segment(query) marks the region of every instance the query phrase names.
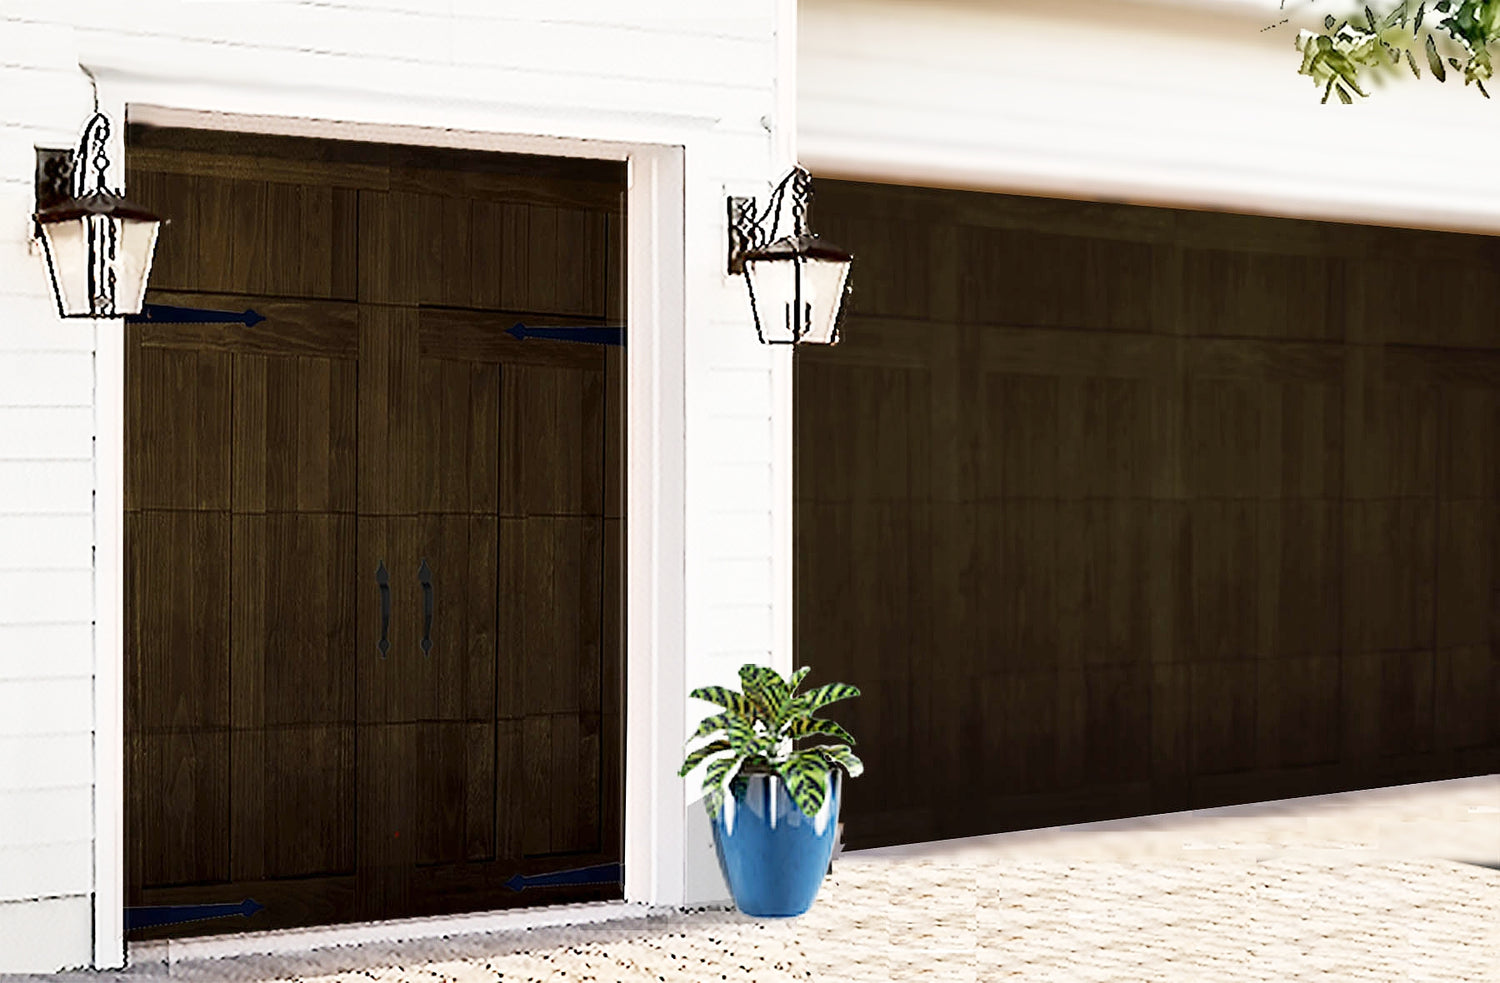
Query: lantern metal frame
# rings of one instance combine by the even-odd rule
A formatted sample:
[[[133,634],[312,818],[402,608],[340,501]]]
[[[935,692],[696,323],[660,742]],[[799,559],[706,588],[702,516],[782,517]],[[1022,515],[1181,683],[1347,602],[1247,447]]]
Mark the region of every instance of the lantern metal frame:
[[[106,319],[118,316],[115,265],[119,255],[120,223],[123,219],[167,224],[164,219],[107,186],[107,174],[110,163],[106,147],[112,129],[108,117],[97,108],[84,127],[77,150],[38,149],[36,180],[37,211],[33,215],[36,237],[41,241],[59,314],[63,318]],[[88,310],[68,314],[57,263],[42,225],[83,219],[103,219],[88,222]],[[151,257],[148,253],[141,277],[148,281]],[[155,237],[150,248],[154,254]]]
[[[730,196],[727,201],[729,240],[727,271],[732,275],[746,275],[746,263],[752,261],[801,262],[811,260],[852,264],[853,256],[844,249],[822,240],[808,229],[807,215],[812,197],[811,174],[799,165],[793,168],[772,191],[764,211],[757,214],[755,198]],[[757,336],[763,344],[803,344],[807,326],[794,330],[792,339],[766,339],[753,287],[749,291]],[[837,344],[851,284],[846,274],[827,345]],[[783,216],[789,208],[791,219],[791,234],[778,237]],[[800,309],[800,275],[796,280],[799,292],[795,302]]]

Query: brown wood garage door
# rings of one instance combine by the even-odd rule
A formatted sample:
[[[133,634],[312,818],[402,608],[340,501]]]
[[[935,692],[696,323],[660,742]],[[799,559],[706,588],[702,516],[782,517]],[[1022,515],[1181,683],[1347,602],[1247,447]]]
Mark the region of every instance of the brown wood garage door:
[[[847,789],[847,843],[867,847],[1500,771],[1500,337],[1500,243],[1485,237],[819,180],[815,227],[857,255],[851,312],[839,347],[796,352],[796,637],[799,664],[862,686],[865,696],[835,710],[858,738],[868,773]]]
[[[126,598],[127,906],[259,902],[262,912],[135,933],[141,937],[267,928],[620,897],[620,883],[509,888],[509,878],[619,863],[621,856],[621,716],[618,348],[509,336],[512,324],[593,325],[619,313],[622,172],[618,165],[133,128],[127,163],[130,194],[168,217],[147,303],[264,315],[260,324],[148,323],[127,326]]]

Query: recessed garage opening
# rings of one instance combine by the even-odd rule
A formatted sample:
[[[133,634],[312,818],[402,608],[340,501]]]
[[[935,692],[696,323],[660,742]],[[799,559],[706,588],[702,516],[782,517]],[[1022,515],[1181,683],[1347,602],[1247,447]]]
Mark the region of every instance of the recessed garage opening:
[[[132,126],[127,136],[127,183],[132,197],[166,217],[144,320],[125,327],[125,865],[128,938],[146,939],[622,898],[623,693],[624,163]]]
[[[840,346],[796,351],[796,641],[799,661],[864,690],[839,716],[859,739],[867,774],[846,791],[847,845],[863,848],[1500,772],[1500,500],[1500,244],[1492,237],[819,180],[818,230],[855,253],[854,293]]]

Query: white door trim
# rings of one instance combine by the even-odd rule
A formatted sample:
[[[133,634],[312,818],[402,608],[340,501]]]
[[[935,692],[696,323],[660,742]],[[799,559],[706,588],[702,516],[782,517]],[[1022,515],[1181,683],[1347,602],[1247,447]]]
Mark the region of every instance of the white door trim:
[[[123,184],[123,121],[152,124],[627,161],[627,407],[624,851],[626,903],[656,906],[681,903],[683,887],[682,784],[676,776],[685,716],[685,147],[679,143],[638,143],[396,124],[348,123],[299,117],[224,113],[173,107],[162,87],[90,65],[99,79],[100,105],[116,122],[113,183]],[[96,488],[95,671],[96,675],[94,965],[100,969],[124,966],[126,952],[123,935],[123,466],[124,353],[121,321],[100,324],[96,352]],[[511,920],[523,926],[528,916],[522,911]]]

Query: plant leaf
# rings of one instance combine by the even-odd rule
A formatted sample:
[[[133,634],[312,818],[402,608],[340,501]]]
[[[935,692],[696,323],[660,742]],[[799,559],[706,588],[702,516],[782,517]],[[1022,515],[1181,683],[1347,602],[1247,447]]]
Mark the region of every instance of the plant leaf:
[[[1430,69],[1440,82],[1446,81],[1446,70],[1438,53],[1433,35],[1429,33],[1426,37],[1425,49]]]
[[[724,731],[731,746],[742,755],[764,753],[770,740],[770,736],[757,735],[751,720],[736,714],[726,714],[727,720]]]
[[[698,764],[712,754],[732,749],[730,743],[726,740],[720,739],[698,748],[690,753],[679,771],[679,777],[685,777]]]
[[[789,695],[786,681],[771,667],[753,664],[746,664],[740,668],[739,675],[744,692],[762,708],[761,718],[769,725],[776,717]]]
[[[750,700],[739,692],[722,686],[709,686],[696,689],[689,694],[691,698],[698,699],[717,704],[743,716],[754,717],[754,708]]]
[[[829,782],[829,766],[823,756],[800,751],[776,768],[777,772],[786,784],[788,792],[801,811],[808,817],[814,816],[824,804]]]
[[[738,755],[719,758],[711,762],[706,770],[703,786],[705,797],[704,801],[710,816],[716,815],[725,798],[724,787],[731,770],[742,761]]]
[[[794,739],[818,735],[829,736],[836,738],[848,745],[856,743],[850,734],[841,726],[832,720],[808,718],[804,717],[792,721],[787,732],[788,736]]]
[[[732,711],[723,713],[704,718],[688,741],[696,740],[726,730],[729,725],[730,718],[740,716]]]
[[[840,745],[831,746],[821,746],[809,749],[819,752],[832,763],[843,767],[850,777],[859,777],[863,772],[863,763],[848,747]]]
[[[829,683],[808,692],[798,699],[805,713],[810,714],[825,706],[838,701],[859,696],[861,691],[855,686],[842,683]]]

